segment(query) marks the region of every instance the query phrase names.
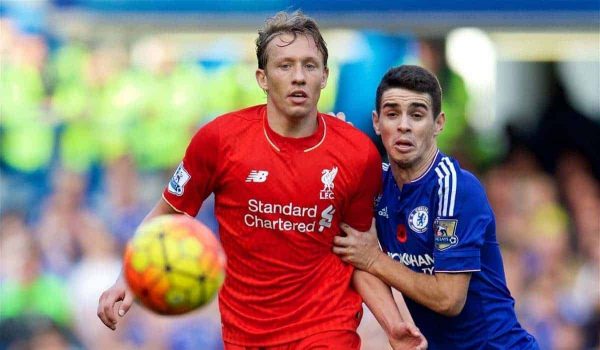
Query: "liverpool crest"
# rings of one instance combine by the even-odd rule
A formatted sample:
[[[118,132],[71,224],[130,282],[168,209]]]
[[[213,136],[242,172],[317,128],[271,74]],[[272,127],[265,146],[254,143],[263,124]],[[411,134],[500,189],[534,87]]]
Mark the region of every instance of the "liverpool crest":
[[[334,199],[333,188],[334,190],[334,180],[338,172],[338,168],[334,166],[331,170],[325,168],[322,172],[321,180],[324,184],[324,188],[320,192],[320,199]]]

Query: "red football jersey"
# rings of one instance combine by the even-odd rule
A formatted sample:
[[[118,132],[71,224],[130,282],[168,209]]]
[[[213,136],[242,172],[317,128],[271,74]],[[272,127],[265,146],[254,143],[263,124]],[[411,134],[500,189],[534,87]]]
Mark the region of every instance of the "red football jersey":
[[[164,192],[164,199],[175,209],[195,217],[204,199],[211,193],[215,193],[215,212],[220,228],[220,238],[228,259],[225,281],[219,296],[224,341],[249,346],[269,346],[293,341],[319,332],[333,330],[355,330],[360,320],[361,298],[351,286],[352,267],[344,263],[332,252],[333,237],[340,232],[339,224],[344,221],[359,230],[369,229],[373,212],[373,204],[381,183],[381,159],[375,147],[366,135],[347,123],[325,114],[318,114],[318,129],[313,135],[302,138],[286,138],[275,133],[268,125],[265,104],[223,115],[202,127],[192,139],[184,158]]]

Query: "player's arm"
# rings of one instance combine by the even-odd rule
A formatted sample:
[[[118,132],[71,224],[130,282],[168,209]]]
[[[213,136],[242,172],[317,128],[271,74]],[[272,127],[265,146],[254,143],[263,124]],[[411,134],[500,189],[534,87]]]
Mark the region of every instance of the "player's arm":
[[[465,304],[471,273],[438,273],[431,275],[414,272],[402,264],[390,258],[379,249],[376,232],[374,224],[368,232],[360,232],[343,223],[342,230],[348,235],[344,237],[338,236],[334,238],[334,252],[340,256],[343,261],[353,264],[357,268],[372,274],[410,298],[438,313],[448,316],[457,316],[462,310]]]
[[[380,278],[385,282],[397,289],[416,302],[440,314],[447,316],[456,316],[461,312],[466,302],[467,294],[471,273],[437,273],[432,275],[414,272],[407,267],[400,263],[383,254],[379,254],[369,270],[369,272]]]
[[[364,271],[356,269],[353,275],[353,283],[355,288],[362,298],[386,333],[394,350],[405,349],[427,349],[427,342],[414,323],[405,305],[399,309],[389,287],[378,278]],[[400,303],[404,303],[403,299]]]
[[[365,303],[377,318],[376,312],[381,313],[382,317],[377,319],[386,332],[393,329],[393,326],[401,321],[409,323],[413,325],[415,324],[403,298],[401,294],[398,294],[399,298],[394,298],[389,286],[376,277],[364,271],[358,269],[354,271],[353,280],[354,286],[365,302]],[[397,309],[401,318],[394,317],[397,315],[396,311]],[[392,310],[389,314],[385,313],[388,309]]]
[[[118,322],[119,318],[124,316],[130,308],[133,302],[133,293],[129,290],[122,271],[113,285],[102,293],[99,299],[97,314],[101,321],[110,329],[115,330]],[[142,221],[140,225],[155,217],[162,215],[181,213],[173,209],[162,197],[150,212],[146,216]]]
[[[390,342],[394,349],[426,349],[428,343],[413,323],[407,308],[403,303],[401,308],[406,314],[401,314],[388,286],[376,277],[362,271],[355,270],[353,277],[354,286],[387,334]],[[344,215],[342,219],[360,229],[366,230],[372,218],[374,200],[381,189],[382,169],[380,156],[374,144],[368,142],[362,170],[357,171],[356,181],[353,187],[354,191],[347,202],[347,206],[344,210]]]

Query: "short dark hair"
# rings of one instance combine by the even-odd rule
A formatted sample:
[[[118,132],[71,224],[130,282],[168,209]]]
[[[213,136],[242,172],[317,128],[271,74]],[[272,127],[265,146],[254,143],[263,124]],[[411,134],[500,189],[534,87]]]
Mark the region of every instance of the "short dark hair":
[[[414,65],[402,65],[388,70],[383,77],[377,89],[376,96],[376,112],[380,112],[380,106],[383,93],[388,90],[394,88],[401,88],[422,93],[426,93],[430,95],[432,102],[433,115],[434,119],[441,113],[442,90],[439,82],[435,75],[426,69],[422,67]]]
[[[311,18],[305,15],[300,11],[296,11],[291,14],[282,11],[272,17],[267,19],[263,28],[258,31],[258,37],[256,40],[256,52],[259,69],[265,69],[268,60],[267,49],[268,44],[277,36],[286,33],[292,34],[294,37],[287,45],[293,43],[296,39],[298,34],[302,34],[313,38],[317,46],[323,57],[324,63],[324,67],[327,67],[328,53],[327,47],[316,22]]]

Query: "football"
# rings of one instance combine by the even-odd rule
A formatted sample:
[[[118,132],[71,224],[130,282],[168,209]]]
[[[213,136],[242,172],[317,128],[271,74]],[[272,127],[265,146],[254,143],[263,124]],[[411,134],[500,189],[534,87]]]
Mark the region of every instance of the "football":
[[[125,278],[137,301],[152,311],[164,315],[176,315],[185,313],[200,307],[212,300],[217,293],[224,279],[226,258],[221,245],[211,230],[196,219],[182,215],[165,215],[154,218],[140,226],[126,247],[124,255],[124,272]]]

